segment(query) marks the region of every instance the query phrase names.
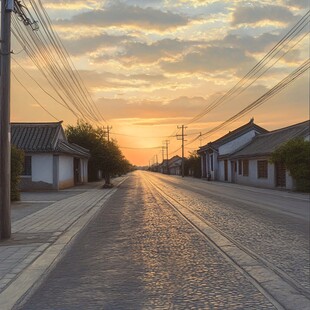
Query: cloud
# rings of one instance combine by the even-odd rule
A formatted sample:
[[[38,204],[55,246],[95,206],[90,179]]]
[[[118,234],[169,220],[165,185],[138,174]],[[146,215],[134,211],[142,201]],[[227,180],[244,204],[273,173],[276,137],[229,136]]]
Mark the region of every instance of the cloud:
[[[190,117],[195,115],[203,109],[207,103],[206,99],[202,97],[181,97],[165,103],[157,100],[141,100],[131,101],[123,99],[115,99],[101,98],[97,101],[97,105],[104,114],[106,118],[110,119],[121,118],[142,118],[146,119],[161,118],[169,118]]]
[[[121,3],[117,3],[108,7],[78,14],[74,16],[69,20],[60,19],[55,23],[59,25],[75,26],[73,25],[94,26],[102,27],[117,26],[132,26],[137,28],[148,29],[163,31],[176,28],[180,26],[187,25],[189,21],[187,17],[174,13],[168,11],[166,12],[148,7],[149,8],[143,8],[136,6],[129,6]]]
[[[182,41],[175,39],[164,39],[159,41],[149,44],[141,42],[128,42],[122,46],[123,51],[117,55],[117,60],[128,66],[141,63],[148,64],[155,63],[164,58],[172,58],[176,57],[185,51],[188,47],[193,46],[198,42]],[[106,60],[110,58],[109,56],[102,54],[92,59],[96,62],[101,62],[102,60]]]
[[[308,9],[309,7],[309,0],[289,0],[287,1],[286,1],[288,5],[293,6],[299,8],[303,8]]]
[[[114,47],[120,44],[125,41],[130,40],[131,37],[127,36],[113,36],[105,33],[103,34],[97,35],[89,37],[85,37],[69,39],[69,38],[63,40],[65,46],[70,53],[75,56],[82,55],[87,53],[96,51],[99,47]]]
[[[247,24],[253,24],[257,23],[261,21],[275,21],[284,23],[288,23],[294,20],[294,16],[291,11],[287,8],[281,6],[273,5],[257,6],[259,5],[253,5],[249,6],[241,6],[237,7],[233,14],[232,25]]]
[[[226,47],[239,48],[253,53],[262,52],[271,47],[280,40],[280,36],[275,34],[269,33],[265,33],[259,36],[254,37],[247,35],[242,36],[234,34],[229,34],[222,39],[224,40],[214,40],[209,43],[214,45]]]
[[[185,72],[189,73],[202,72],[214,72],[223,70],[227,70],[236,69],[243,65],[249,66],[255,63],[255,61],[253,57],[246,55],[243,49],[238,48],[224,47],[219,47],[211,46],[206,48],[194,51],[185,55],[183,59],[179,61],[168,62],[168,61],[162,63],[161,65],[164,70],[171,73],[178,73]]]
[[[80,74],[87,85],[94,90],[108,90],[115,89],[113,90],[122,89],[138,89],[142,87],[147,88],[155,84],[162,83],[168,79],[164,75],[156,74],[134,74],[130,75],[118,74],[107,72],[99,72],[88,70],[79,70]]]

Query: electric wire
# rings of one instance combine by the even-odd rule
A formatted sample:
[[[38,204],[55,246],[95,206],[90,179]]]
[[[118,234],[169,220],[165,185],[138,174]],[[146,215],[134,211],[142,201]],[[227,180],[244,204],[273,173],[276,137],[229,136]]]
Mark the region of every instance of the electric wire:
[[[310,67],[310,60],[308,59],[303,63],[296,69],[290,74],[283,79],[271,89],[263,95],[234,115],[219,125],[196,137],[187,143],[186,145],[190,145],[197,140],[202,136],[208,136],[213,133],[224,128],[231,123],[239,119],[264,103],[283,90],[290,84],[307,71]]]
[[[91,97],[72,61],[68,53],[61,42],[60,38],[54,30],[50,19],[41,2],[37,5],[34,0],[29,0],[35,16],[40,24],[40,28],[36,31],[28,27],[21,27],[18,17],[13,15],[12,32],[19,43],[36,66],[46,79],[63,103],[77,118],[99,123],[101,121],[107,122],[102,116],[97,106]]]
[[[265,73],[271,68],[293,48],[303,39],[308,35],[309,31],[300,39],[295,43],[290,46],[289,45],[293,40],[299,36],[302,31],[306,28],[309,23],[310,9],[305,14],[294,26],[258,63],[240,80],[228,91],[221,97],[216,99],[211,103],[201,112],[185,124],[190,124],[198,120],[215,108],[229,99],[231,99],[231,95],[235,95],[235,97],[243,92],[250,86],[260,77]],[[266,69],[261,73],[257,76],[255,76],[285,48],[287,48],[279,58]],[[251,82],[245,87],[242,87],[249,81]]]
[[[31,93],[28,89],[17,77],[14,73],[13,71],[12,74],[13,76],[16,80],[24,89],[36,102],[44,111],[57,121],[61,121],[60,120],[45,108]]]

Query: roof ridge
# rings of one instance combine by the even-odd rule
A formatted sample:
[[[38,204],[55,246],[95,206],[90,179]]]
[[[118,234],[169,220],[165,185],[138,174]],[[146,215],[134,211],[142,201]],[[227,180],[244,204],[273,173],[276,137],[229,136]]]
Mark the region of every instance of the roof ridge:
[[[262,134],[259,135],[263,135],[266,136],[264,135],[274,134],[274,133],[283,131],[296,127],[303,125],[306,125],[306,123],[310,123],[310,120],[308,120],[295,124],[291,125],[281,128],[275,129],[266,133]]]
[[[57,126],[62,124],[63,122],[64,121],[60,121],[56,122],[11,122],[10,124],[15,126],[19,126],[20,125],[29,127],[34,126],[50,126],[55,125]]]

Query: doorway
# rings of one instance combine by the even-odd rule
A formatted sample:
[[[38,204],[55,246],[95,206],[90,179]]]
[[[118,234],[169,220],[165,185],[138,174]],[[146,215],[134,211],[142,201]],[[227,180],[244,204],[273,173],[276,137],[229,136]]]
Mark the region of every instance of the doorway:
[[[228,181],[228,160],[224,160],[224,180],[227,181]]]
[[[275,163],[275,175],[276,187],[281,187],[285,188],[286,186],[286,169],[284,164],[279,162],[280,163]]]
[[[74,172],[74,185],[77,185],[81,183],[80,174],[80,159],[78,158],[74,158],[74,166],[73,164]]]

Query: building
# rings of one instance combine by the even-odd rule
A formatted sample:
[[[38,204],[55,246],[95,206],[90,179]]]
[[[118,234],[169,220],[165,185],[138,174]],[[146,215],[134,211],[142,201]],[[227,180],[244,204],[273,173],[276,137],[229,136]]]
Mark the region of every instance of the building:
[[[294,181],[283,164],[274,164],[269,162],[269,160],[271,153],[284,143],[294,138],[300,137],[309,141],[309,132],[310,120],[297,124],[255,136],[250,142],[241,149],[230,155],[229,160],[231,163],[235,163],[235,168],[232,173],[231,181],[236,183],[268,188],[275,188],[294,189]]]
[[[182,175],[182,158],[179,156],[177,155],[168,160],[168,164],[169,170],[169,174],[174,175]]]
[[[75,185],[84,183],[88,181],[88,161],[90,154],[88,150],[77,145],[68,142],[62,127],[62,122],[55,122],[51,123],[11,123],[12,144],[25,152],[25,157],[24,170],[22,174],[20,186],[22,190],[56,190],[71,187]]]
[[[233,181],[235,166],[235,161],[230,161],[229,159],[230,155],[238,150],[247,144],[257,135],[268,132],[267,130],[255,124],[252,118],[248,123],[228,133],[222,137],[199,148],[198,153],[201,158],[202,177],[214,180],[234,182]]]

